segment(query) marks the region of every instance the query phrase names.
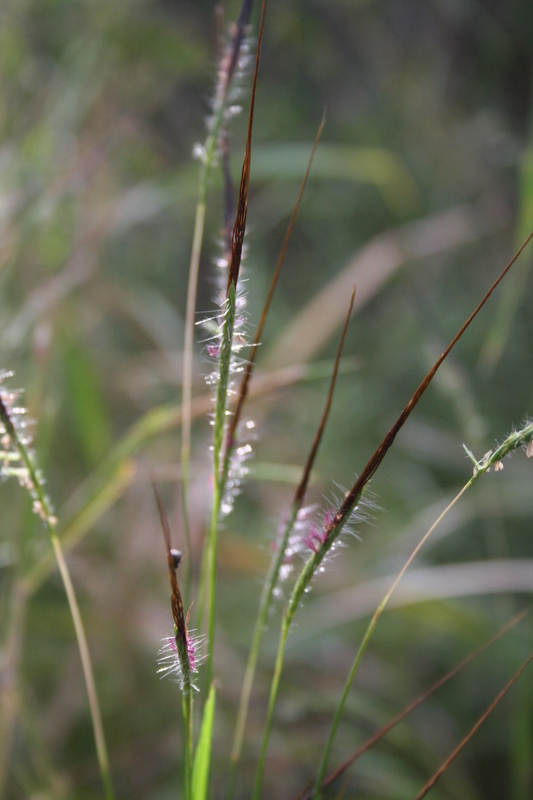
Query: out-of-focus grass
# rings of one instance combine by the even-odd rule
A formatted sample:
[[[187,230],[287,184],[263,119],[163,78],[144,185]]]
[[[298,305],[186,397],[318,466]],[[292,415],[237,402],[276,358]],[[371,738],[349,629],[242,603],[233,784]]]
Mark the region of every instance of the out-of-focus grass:
[[[252,169],[248,271],[250,314],[256,320],[301,175],[295,146],[311,141],[325,105],[328,122],[262,346],[258,368],[331,357],[346,303],[341,276],[370,285],[349,332],[346,353],[358,357],[358,371],[341,376],[312,491],[313,501],[349,485],[435,355],[469,312],[527,224],[533,196],[529,172],[533,10],[523,3],[445,4],[434,1],[393,4],[333,2],[272,4],[266,30],[256,116],[257,172]],[[180,394],[182,330],[197,173],[190,156],[194,142],[204,139],[203,119],[214,80],[214,31],[211,2],[91,4],[12,0],[0,10],[0,339],[4,367],[14,369],[36,423],[36,444],[55,504],[77,514],[106,466],[154,407],[174,409]],[[289,650],[266,781],[266,796],[295,795],[313,770],[377,585],[403,561],[419,529],[427,525],[470,472],[459,445],[465,440],[480,456],[531,408],[533,378],[530,255],[459,346],[372,484],[381,511],[318,580]],[[70,556],[95,665],[118,797],[169,797],[177,784],[180,703],[176,687],[157,679],[155,653],[168,628],[165,566],[147,474],[177,460],[177,429],[161,424],[161,436],[148,436],[105,475],[103,496],[71,523],[87,534]],[[391,610],[381,621],[333,754],[338,760],[515,610],[517,584],[510,579],[507,593],[483,592],[483,559],[518,570],[531,560],[529,466],[516,458],[500,474],[487,476],[451,517],[412,575],[438,580],[478,569],[480,594],[467,598],[464,593]],[[303,462],[322,408],[327,380],[294,384],[253,400],[249,412],[258,423],[256,480],[247,485],[221,539],[217,714],[213,770],[225,760],[269,541],[290,494],[288,466]],[[51,576],[30,601],[19,667],[18,702],[6,796],[96,797],[100,791],[81,673],[68,612],[57,577]],[[354,772],[353,790],[371,797],[411,797],[469,726],[526,649],[532,626],[528,622],[435,698]],[[530,752],[533,693],[528,680],[520,683],[443,783],[449,796],[526,800],[531,794]],[[3,649],[15,585],[43,559],[47,544],[24,499],[6,484],[2,489],[0,612]],[[193,565],[207,518],[208,422],[198,417],[194,426],[191,507]],[[243,787],[253,776],[275,643],[275,625],[266,635],[246,746]],[[198,308],[212,309],[214,288],[210,262],[221,221],[220,180],[212,180]],[[180,540],[178,490],[169,482],[165,488],[176,540]],[[240,161],[244,126],[238,120],[230,135],[234,165]],[[203,395],[206,363],[196,347],[195,394]],[[312,636],[315,613],[322,634]]]

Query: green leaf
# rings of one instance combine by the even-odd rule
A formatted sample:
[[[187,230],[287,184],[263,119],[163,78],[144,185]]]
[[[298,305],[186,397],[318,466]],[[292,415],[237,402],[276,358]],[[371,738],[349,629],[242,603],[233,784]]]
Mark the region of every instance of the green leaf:
[[[212,734],[215,705],[215,687],[212,683],[204,710],[199,741],[195,753],[192,777],[192,800],[205,800],[207,793],[210,764]]]
[[[78,344],[66,344],[64,361],[68,383],[70,412],[73,419],[73,427],[86,462],[90,466],[94,466],[99,463],[110,447],[112,439],[111,424],[104,395],[96,369],[88,353]]]

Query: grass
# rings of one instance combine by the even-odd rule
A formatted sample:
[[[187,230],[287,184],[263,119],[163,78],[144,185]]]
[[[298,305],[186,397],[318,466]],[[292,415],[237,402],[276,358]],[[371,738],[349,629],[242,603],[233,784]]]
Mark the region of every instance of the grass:
[[[28,406],[38,422],[36,445],[50,481],[50,492],[64,504],[55,515],[23,434],[16,432],[8,404],[0,407],[4,428],[4,474],[22,480],[32,497],[7,486],[2,577],[2,658],[0,795],[102,796],[151,797],[320,796],[343,773],[348,793],[422,797],[431,790],[439,796],[504,796],[524,800],[530,788],[527,677],[513,686],[503,724],[509,785],[500,789],[501,773],[488,778],[476,761],[488,749],[482,737],[498,704],[528,663],[530,623],[522,618],[471,680],[463,676],[463,654],[513,616],[528,583],[517,571],[528,566],[530,551],[515,520],[531,516],[523,481],[530,464],[518,456],[502,474],[503,459],[521,448],[531,457],[531,423],[517,427],[482,458],[475,458],[527,405],[528,328],[514,291],[488,299],[523,248],[488,291],[486,261],[494,272],[509,247],[507,211],[483,201],[443,211],[428,202],[421,178],[387,147],[360,147],[334,141],[307,143],[257,147],[258,179],[254,172],[253,116],[264,136],[265,118],[273,117],[282,133],[285,118],[275,115],[268,84],[278,17],[270,7],[266,15],[266,57],[257,55],[237,206],[233,208],[230,160],[238,155],[241,135],[233,108],[250,44],[246,30],[253,4],[245,2],[227,38],[219,34],[219,67],[207,137],[201,148],[195,207],[185,168],[174,182],[153,175],[104,211],[70,195],[85,173],[81,156],[66,194],[54,180],[47,185],[53,224],[37,237],[30,191],[14,228],[27,238],[51,271],[6,324],[6,342],[35,342],[20,375],[28,385]],[[138,264],[149,254],[156,273],[163,228],[147,244],[132,221],[137,213],[147,226],[149,205],[164,228],[164,210],[190,194],[192,243],[188,272],[174,272],[167,293],[94,271],[95,249],[118,246],[110,232],[125,224],[128,235],[120,242]],[[362,203],[375,227],[358,229],[359,254],[339,272],[343,239],[352,225],[344,192],[353,180],[366,187]],[[219,204],[222,209],[220,302],[200,333],[196,309],[214,300],[207,258]],[[413,695],[450,666],[451,690],[439,678],[420,701],[429,724],[406,720]],[[423,604],[409,612],[409,567],[416,556],[424,561],[411,577],[430,577]],[[371,740],[379,754],[350,773],[364,728],[383,730]],[[71,653],[71,623],[55,587],[56,563],[65,587],[83,667]],[[156,680],[156,638],[164,639],[161,669],[176,676],[179,687]],[[165,631],[163,563],[167,556],[173,629]],[[134,395],[145,380],[140,407],[112,399],[116,383]],[[121,157],[133,157],[131,119],[119,135]],[[407,277],[401,271],[418,258],[438,272]],[[89,150],[91,169],[110,155],[96,137]],[[69,54],[88,81],[99,61]],[[175,286],[186,304],[183,334],[173,308]],[[154,481],[165,550],[159,544],[149,478]],[[155,345],[142,365],[134,341],[140,334]],[[250,265],[243,282],[242,255],[250,214]],[[211,362],[214,403],[198,378]],[[159,28],[158,57],[177,51]],[[446,601],[439,595],[438,578],[448,568],[449,583]],[[59,409],[50,403],[69,383],[75,386]],[[253,261],[276,264],[275,246],[280,250],[272,280]],[[475,472],[466,482],[460,440]],[[101,23],[115,36],[133,22]],[[385,731],[396,738],[395,754],[380,743]],[[327,342],[345,320],[336,354]],[[107,302],[113,308],[105,325],[94,325]],[[462,748],[469,767],[450,767]],[[377,514],[369,481],[388,515]],[[290,288],[300,281],[302,295],[293,306]],[[514,523],[504,530],[503,509],[507,503]],[[275,187],[280,175],[302,186]],[[518,283],[527,287],[525,252]],[[203,665],[195,627],[206,641]],[[75,208],[81,233],[68,226]],[[417,514],[426,533],[409,528]],[[454,328],[460,331],[446,348],[442,342]],[[477,732],[479,753],[466,746]],[[84,673],[88,703],[77,680]],[[438,259],[456,253],[450,268]],[[172,352],[183,341],[183,360]],[[463,334],[487,301],[478,322]],[[108,352],[107,380],[100,378]],[[247,461],[254,452],[255,479]],[[518,343],[509,335],[515,319]]]

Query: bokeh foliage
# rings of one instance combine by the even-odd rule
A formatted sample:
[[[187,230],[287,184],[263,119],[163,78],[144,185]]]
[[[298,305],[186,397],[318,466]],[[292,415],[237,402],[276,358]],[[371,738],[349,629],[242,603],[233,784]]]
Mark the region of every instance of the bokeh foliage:
[[[156,676],[155,653],[170,624],[164,555],[149,479],[152,472],[162,486],[179,541],[179,428],[174,407],[179,401],[186,285],[198,169],[190,154],[201,139],[215,76],[215,27],[212,2],[5,0],[0,11],[0,337],[3,367],[13,369],[34,420],[36,449],[66,533],[79,540],[69,556],[93,655],[118,798],[176,797],[180,747],[179,690]],[[355,367],[341,375],[311,494],[318,504],[350,484],[424,374],[533,224],[532,70],[533,5],[523,2],[330,0],[270,1],[257,100],[249,223],[247,271],[251,323],[257,319],[318,122],[327,106],[327,124],[265,334],[259,366],[262,370],[333,357],[348,298],[340,273],[357,270],[360,302],[345,345]],[[448,498],[467,480],[470,469],[460,445],[465,440],[479,457],[532,409],[533,335],[531,257],[528,253],[447,362],[372,483],[380,510],[313,586],[289,650],[266,778],[265,797],[293,797],[313,771],[361,631],[376,602],[374,581],[395,573]],[[382,618],[345,718],[333,757],[338,761],[523,605],[533,587],[517,583],[509,564],[531,566],[531,463],[517,455],[502,473],[487,475],[465,498],[416,564],[425,602],[401,604]],[[221,539],[216,671],[219,681],[213,769],[220,798],[238,692],[269,544],[319,420],[328,380],[314,378],[264,395],[249,404],[258,428],[252,474]],[[98,797],[100,788],[80,666],[67,606],[58,578],[52,571],[29,601],[18,667],[18,704],[7,772],[6,797]],[[466,731],[531,647],[531,622],[526,622],[436,696],[358,766],[345,796],[411,798]],[[435,792],[435,797],[526,800],[532,793],[533,689],[526,675]],[[16,485],[1,486],[0,615],[4,652],[15,587],[46,555],[47,541]],[[191,505],[194,569],[208,513],[209,426],[204,412],[195,420]],[[257,755],[278,623],[267,634],[252,707],[240,790],[246,798]],[[213,177],[197,306],[211,311],[221,218],[221,180]],[[499,559],[508,590],[496,593],[484,581],[481,563]],[[244,139],[243,118],[230,129],[231,160],[237,177]],[[208,365],[198,344],[195,392],[203,396]],[[473,563],[467,586],[442,567]],[[98,487],[104,492],[81,520],[77,515]],[[239,3],[230,2],[226,18],[235,19]]]

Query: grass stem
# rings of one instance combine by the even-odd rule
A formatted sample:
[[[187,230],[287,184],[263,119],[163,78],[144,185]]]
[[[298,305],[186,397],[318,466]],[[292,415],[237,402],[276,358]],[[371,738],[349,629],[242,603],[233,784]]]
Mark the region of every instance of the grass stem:
[[[470,740],[492,712],[528,665],[533,659],[533,653],[531,653],[511,679],[496,697],[490,705],[457,747],[440,768],[426,784],[416,797],[415,800],[422,800],[429,792]]]
[[[114,794],[111,778],[109,762],[99,704],[87,641],[83,624],[70,574],[65,560],[60,541],[55,532],[51,532],[51,539],[55,554],[67,597],[77,639],[93,725],[97,756],[103,783],[106,800],[113,800]]]
[[[190,554],[190,524],[188,510],[188,489],[190,473],[191,439],[191,418],[194,330],[199,269],[205,224],[206,206],[210,174],[215,162],[226,109],[228,94],[237,66],[240,52],[252,7],[252,0],[244,0],[237,25],[227,54],[222,51],[220,55],[221,65],[214,103],[214,112],[210,122],[208,135],[202,148],[201,162],[191,255],[189,267],[184,343],[184,353],[182,383],[182,402],[181,479],[182,511],[185,541],[189,555],[185,580],[185,594],[187,597],[190,580],[191,563]]]
[[[443,519],[463,495],[479,478],[483,474],[491,468],[501,464],[501,459],[520,447],[529,443],[533,437],[533,423],[528,423],[520,430],[514,431],[498,446],[487,454],[480,462],[476,461],[470,452],[465,448],[474,462],[474,474],[442,512],[421,539],[410,555],[394,582],[381,601],[370,622],[360,645],[351,668],[338,706],[334,718],[318,771],[314,795],[314,800],[319,800],[322,796],[322,787],[334,739],[351,687],[365,651],[378,621],[390,598],[419,551]]]
[[[355,286],[354,286],[340,339],[334,364],[326,404],[314,440],[303,470],[301,479],[296,490],[289,517],[276,547],[264,584],[254,630],[242,688],[231,755],[230,798],[233,794],[236,781],[236,770],[241,755],[250,697],[261,643],[275,587],[278,582],[281,568],[285,558],[290,536],[294,528],[307,491],[309,479],[320,444],[331,407],[341,357],[355,296]]]
[[[319,800],[322,796],[322,785],[325,775],[335,735],[354,679],[369,642],[379,619],[396,587],[421,548],[444,517],[458,501],[475,479],[471,479],[452,500],[418,543],[405,563],[398,576],[380,603],[371,620],[364,635],[352,665],[338,706],[334,717],[330,733],[324,750],[318,771],[314,796],[314,800]]]
[[[97,757],[104,787],[106,800],[114,800],[114,794],[111,780],[109,762],[97,693],[86,636],[73,585],[56,530],[57,521],[45,492],[42,479],[35,465],[34,457],[30,453],[16,429],[4,400],[0,398],[0,419],[12,445],[19,454],[22,463],[27,472],[28,478],[27,484],[34,499],[34,510],[38,511],[48,531],[65,589],[73,622],[85,680],[96,746]]]

